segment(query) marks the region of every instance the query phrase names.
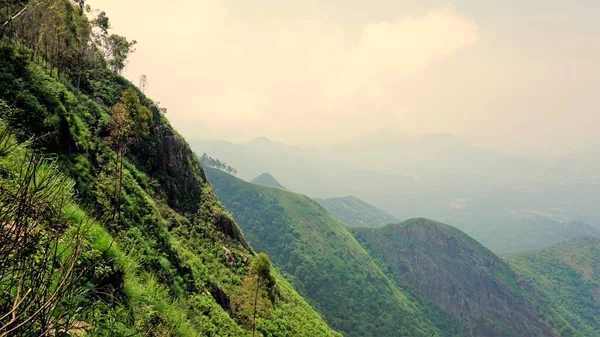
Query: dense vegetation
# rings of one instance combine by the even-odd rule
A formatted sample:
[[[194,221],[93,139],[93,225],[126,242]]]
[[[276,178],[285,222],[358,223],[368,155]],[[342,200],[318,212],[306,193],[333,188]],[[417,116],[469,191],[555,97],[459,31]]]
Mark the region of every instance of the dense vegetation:
[[[255,184],[283,189],[285,190],[285,187],[278,182],[271,174],[267,173],[264,173],[252,179],[251,182]]]
[[[203,167],[208,167],[218,169],[234,175],[238,174],[237,173],[237,169],[234,168],[228,165],[224,162],[222,162],[218,159],[213,158],[209,156],[205,153],[203,153],[198,159]]]
[[[506,263],[480,244],[462,232],[449,226],[426,219],[413,219],[397,224],[390,224],[380,228],[351,228],[351,232],[400,288],[434,304],[441,309],[450,313],[468,332],[472,336],[548,336],[557,335],[545,321],[547,313],[538,310],[541,300],[527,284],[522,282]]]
[[[392,215],[353,196],[348,196],[344,197],[324,199],[314,198],[319,203],[330,213],[340,221],[346,225],[352,227],[380,227],[390,223],[398,222],[398,219]]]
[[[325,209],[308,197],[279,189],[249,183],[217,170],[207,169],[207,176],[217,195],[240,225],[249,241],[256,250],[268,253],[277,267],[285,273],[299,291],[323,316],[328,323],[348,336],[428,336],[443,335],[434,324],[428,310],[394,286],[342,224],[329,215]]]
[[[549,248],[526,254],[509,257],[507,260],[513,269],[536,289],[550,305],[554,307],[574,328],[563,335],[580,333],[585,336],[600,336],[600,240],[591,238],[575,240]]]
[[[119,75],[133,46],[127,39],[108,33],[109,22],[105,12],[91,22],[86,18],[84,1],[73,3],[66,0],[2,1],[0,55],[0,223],[2,229],[0,255],[0,336],[86,334],[93,336],[338,336],[271,266],[267,256],[256,255],[245,240],[236,224],[219,204],[196,157],[164,117],[164,110]]]

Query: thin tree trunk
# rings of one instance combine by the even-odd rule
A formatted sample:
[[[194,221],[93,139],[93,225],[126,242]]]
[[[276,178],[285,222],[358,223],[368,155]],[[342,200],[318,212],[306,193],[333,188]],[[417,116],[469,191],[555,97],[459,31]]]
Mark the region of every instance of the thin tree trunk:
[[[11,16],[5,21],[0,29],[0,39],[3,37],[5,29],[12,21],[13,20],[17,18],[25,12],[30,6],[30,4],[29,4],[24,7],[18,12],[15,15]],[[7,13],[8,11],[8,6],[7,8]]]
[[[253,337],[255,337],[256,325],[256,316],[257,302],[259,287],[260,282],[260,278],[257,274],[257,280],[255,296],[254,303],[253,323]]]
[[[116,155],[117,153],[117,156],[115,164],[115,186],[112,217],[112,222],[114,222],[116,218],[117,210],[119,206],[118,205],[120,199],[118,194],[119,188],[118,184],[120,175],[119,174],[119,166],[121,151],[121,149],[118,149]]]
[[[118,199],[118,203],[117,208],[118,206],[117,213],[117,224],[120,225],[121,215],[121,195],[123,180],[123,161],[124,153],[122,153],[121,156],[120,160],[119,177],[119,184]]]

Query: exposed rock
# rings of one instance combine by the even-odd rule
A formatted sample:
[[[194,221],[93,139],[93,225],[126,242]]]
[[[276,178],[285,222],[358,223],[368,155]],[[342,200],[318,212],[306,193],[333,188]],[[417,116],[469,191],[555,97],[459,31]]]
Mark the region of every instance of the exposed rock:
[[[219,213],[216,217],[215,225],[223,234],[235,240],[240,242],[243,246],[249,250],[252,250],[248,244],[242,234],[241,231],[235,222],[227,215],[223,213]]]
[[[416,292],[419,296],[432,302],[438,307],[447,312],[464,325],[471,336],[559,336],[546,323],[541,320],[535,304],[530,298],[537,298],[531,287],[519,278],[505,262],[465,234],[449,226],[424,219],[414,219],[401,224],[389,225],[380,229],[358,229],[354,231],[356,237],[371,251],[373,256],[388,268],[390,276],[402,287]]]
[[[209,293],[214,299],[226,312],[230,312],[231,306],[230,298],[226,292],[218,285],[215,283],[211,283],[211,292]]]
[[[223,249],[225,254],[225,258],[226,260],[230,265],[234,265],[235,263],[235,259],[233,255],[229,249],[223,246],[222,247]]]

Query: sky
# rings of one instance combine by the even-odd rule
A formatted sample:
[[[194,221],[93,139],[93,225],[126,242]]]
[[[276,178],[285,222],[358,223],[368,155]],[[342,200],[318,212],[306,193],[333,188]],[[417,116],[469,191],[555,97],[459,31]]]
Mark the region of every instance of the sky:
[[[107,11],[114,32],[139,41],[123,74],[137,84],[142,74],[148,78],[147,94],[168,109],[167,117],[186,138],[221,139],[240,143],[262,135],[287,144],[332,144],[385,130],[411,133],[451,133],[469,144],[494,148],[503,152],[528,155],[553,156],[600,147],[600,103],[600,1],[592,0],[505,0],[501,1],[483,0],[322,0],[287,1],[275,0],[89,0],[92,7]]]

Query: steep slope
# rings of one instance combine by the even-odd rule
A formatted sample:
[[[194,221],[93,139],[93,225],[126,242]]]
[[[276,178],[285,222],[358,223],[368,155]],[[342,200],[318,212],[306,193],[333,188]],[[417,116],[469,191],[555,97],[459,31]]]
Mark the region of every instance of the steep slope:
[[[69,77],[68,66],[60,79],[53,75],[49,60],[39,63],[32,62],[41,58],[27,49],[0,41],[0,118],[17,142],[30,141],[8,154],[10,160],[0,160],[1,183],[0,226],[4,230],[14,225],[15,220],[4,214],[7,194],[17,190],[30,157],[50,157],[57,169],[51,173],[73,182],[74,192],[67,197],[68,203],[58,207],[69,219],[65,224],[86,223],[81,229],[86,236],[75,264],[76,282],[84,289],[73,298],[80,302],[59,303],[57,311],[68,313],[68,318],[56,320],[61,324],[69,321],[92,336],[252,336],[254,328],[259,336],[337,336],[291,286],[255,254],[235,223],[218,202],[196,158],[183,138],[175,132],[157,106],[127,81],[106,68],[106,63],[92,50],[79,77]],[[74,16],[80,20],[72,32],[89,31],[87,18],[66,0],[40,2],[41,17],[55,18],[57,22]],[[118,122],[133,123],[135,118],[146,131],[126,139],[126,151],[114,144],[119,140],[113,132]],[[12,289],[0,295],[0,309],[13,304]],[[39,213],[36,206],[24,210],[33,217]],[[247,299],[254,295],[259,310],[252,306]],[[129,112],[119,121],[115,114],[120,111]],[[252,266],[261,260],[261,274]],[[35,217],[35,224],[51,225]],[[29,31],[39,28],[32,21]],[[274,282],[258,282],[264,277]]]
[[[323,316],[331,326],[343,332],[345,336],[363,337],[368,336],[434,336],[440,334],[414,300],[395,288],[343,225],[337,221],[316,202],[305,196],[278,189],[252,184],[220,171],[207,169],[207,176],[218,197],[240,225],[249,241],[257,251],[269,253],[277,267],[288,275],[292,283]]]
[[[278,182],[272,175],[266,172],[258,176],[251,180],[252,183],[260,185],[278,188],[285,190],[285,187]]]
[[[539,300],[526,283],[522,282],[506,263],[466,234],[452,227],[426,219],[413,219],[397,224],[391,224],[381,228],[350,228],[351,232],[400,288],[412,293],[448,312],[465,326],[470,336],[558,336],[544,321],[535,307],[539,305]]]
[[[580,332],[587,336],[600,336],[600,240],[596,238],[574,240],[549,248],[525,254],[513,256],[507,259],[510,266],[522,277],[526,280],[547,300],[550,305],[554,306],[573,327],[571,331],[565,331],[564,336],[575,335],[575,332]]]
[[[332,215],[347,226],[356,227],[380,227],[386,224],[397,222],[397,218],[386,212],[359,199],[353,196],[325,199],[313,198],[320,204]]]

